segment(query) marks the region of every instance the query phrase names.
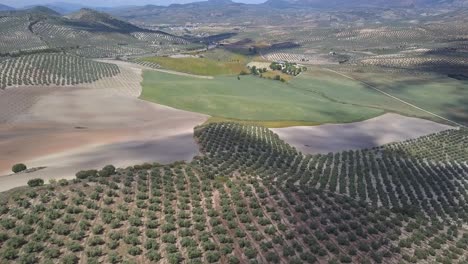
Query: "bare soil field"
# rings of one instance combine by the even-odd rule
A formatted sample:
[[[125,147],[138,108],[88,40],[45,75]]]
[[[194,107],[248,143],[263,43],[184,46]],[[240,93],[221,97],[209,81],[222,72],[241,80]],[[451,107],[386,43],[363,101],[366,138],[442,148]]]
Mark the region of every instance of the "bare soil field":
[[[329,124],[317,126],[305,127],[295,127],[272,129],[279,137],[295,147],[301,152],[311,154],[335,152],[360,149],[370,148],[398,141],[402,141],[449,129],[453,127],[422,119],[407,117],[396,114],[385,114],[375,118],[360,122],[345,124]]]
[[[193,139],[193,127],[204,122],[208,117],[204,115],[179,110],[147,102],[137,98],[141,92],[141,69],[124,67],[123,73],[114,80],[102,80],[85,87],[21,87],[2,91],[0,98],[6,104],[0,104],[0,176],[0,187],[0,191],[27,184],[28,179],[40,177],[46,180],[50,179],[73,178],[76,172],[82,169],[100,168],[109,163],[120,167],[146,162],[159,162],[163,163],[181,160],[189,160],[198,153],[198,148]],[[11,166],[19,162],[25,163],[29,167],[47,167],[34,172],[15,175],[9,175]],[[15,102],[26,107],[15,107]]]
[[[133,97],[139,97],[142,91],[142,88],[140,84],[143,80],[142,75],[142,67],[138,65],[125,62],[109,60],[101,60],[102,62],[117,64],[121,72],[116,76],[108,78],[104,78],[86,86],[91,88],[106,89],[110,90],[118,94],[123,95],[127,95]]]
[[[21,87],[9,88],[4,90],[0,89],[0,124],[4,124],[10,122],[20,114],[26,111],[43,95],[48,94],[53,91],[57,87],[41,87],[41,89],[36,89],[39,87],[32,86],[28,87]]]

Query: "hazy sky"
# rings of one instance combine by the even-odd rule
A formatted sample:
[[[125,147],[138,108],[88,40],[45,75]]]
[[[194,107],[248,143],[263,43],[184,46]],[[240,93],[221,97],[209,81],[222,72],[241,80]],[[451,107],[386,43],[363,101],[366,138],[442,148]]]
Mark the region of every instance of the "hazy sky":
[[[174,3],[185,3],[199,1],[203,0],[130,0],[98,0],[100,1],[92,0],[37,0],[0,0],[0,3],[3,4],[14,7],[21,7],[29,5],[33,5],[58,2],[71,3],[81,5],[93,6],[104,7],[117,6],[140,5],[152,4],[159,5],[168,5]],[[260,3],[266,0],[234,0],[235,2],[252,3]]]

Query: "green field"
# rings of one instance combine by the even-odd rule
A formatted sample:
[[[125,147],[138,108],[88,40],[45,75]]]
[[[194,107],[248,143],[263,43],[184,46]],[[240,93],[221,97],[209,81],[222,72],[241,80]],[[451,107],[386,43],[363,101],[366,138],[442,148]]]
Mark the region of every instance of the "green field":
[[[212,116],[245,120],[268,121],[300,121],[321,123],[334,122],[348,122],[367,119],[382,114],[384,110],[333,102],[323,96],[307,91],[293,88],[289,85],[276,81],[264,79],[252,76],[242,76],[239,81],[236,76],[218,76],[211,80],[199,79],[149,71],[145,71],[144,76],[142,98],[151,101],[181,109],[208,114]]]
[[[353,77],[357,79],[362,80],[399,98],[442,116],[451,120],[468,126],[468,81],[462,81],[435,74],[419,75],[414,76],[398,74],[354,73]]]
[[[242,76],[239,81],[236,76],[218,76],[211,80],[199,79],[149,71],[144,72],[143,91],[142,98],[151,101],[181,109],[207,114],[213,116],[213,121],[226,120],[236,120],[251,123],[262,123],[269,127],[277,127],[302,124],[307,125],[315,124],[352,122],[372,118],[387,112],[394,112],[410,116],[420,117],[442,122],[431,115],[395,100],[367,87],[360,82],[348,79],[331,72],[316,68],[312,68],[307,73],[293,79],[287,83],[283,83],[251,76]],[[447,102],[447,97],[443,97],[442,83],[429,87],[431,94],[427,96],[423,87],[411,87],[411,91],[403,92],[394,91],[396,95],[408,100],[415,98],[412,102],[427,101],[423,106],[427,106],[427,110],[449,117],[456,114],[444,111],[454,109],[454,106],[443,109],[442,101]],[[448,97],[453,104],[468,97],[468,93],[464,98]],[[453,83],[450,87],[445,89],[455,89]],[[423,97],[432,96],[430,101]],[[466,113],[461,105],[462,112]],[[401,91],[406,90],[402,86]],[[384,82],[382,79],[375,80]]]
[[[190,74],[210,76],[225,75],[234,75],[238,74],[242,71],[247,71],[246,66],[246,58],[247,57],[222,50],[216,50],[197,54],[203,57],[184,57],[180,58],[164,57],[149,57],[138,59],[141,61],[145,61],[157,64],[159,64],[162,68]]]

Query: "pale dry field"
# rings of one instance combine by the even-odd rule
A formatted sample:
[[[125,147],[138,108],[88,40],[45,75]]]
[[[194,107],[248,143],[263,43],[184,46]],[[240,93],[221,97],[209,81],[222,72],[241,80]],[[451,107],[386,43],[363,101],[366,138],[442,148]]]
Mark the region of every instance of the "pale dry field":
[[[394,142],[401,141],[449,129],[453,127],[422,119],[407,117],[396,114],[389,113],[375,118],[360,122],[345,124],[330,124],[308,127],[295,127],[272,129],[282,139],[296,148],[303,153],[314,154],[320,153],[324,154],[332,152],[370,148]]]
[[[271,63],[269,62],[262,62],[256,61],[252,61],[247,64],[248,67],[253,67],[254,65],[257,69],[261,69],[266,68],[268,70],[270,70],[270,67]]]
[[[147,162],[157,162],[166,163],[181,160],[191,160],[198,152],[198,148],[193,138],[193,128],[205,121],[208,117],[204,115],[179,110],[137,99],[141,92],[141,68],[127,66],[132,64],[119,64],[122,73],[114,78],[104,79],[92,84],[78,87],[20,87],[8,89],[0,92],[0,176],[0,191],[27,184],[28,179],[40,177],[46,180],[52,179],[73,178],[76,172],[83,169],[97,169],[109,164],[122,167]],[[47,167],[36,172],[11,175],[9,171],[12,165],[19,162],[25,163],[29,167]]]
[[[147,162],[167,163],[180,160],[191,160],[199,151],[193,137],[193,128],[207,120],[208,116],[179,110],[140,100],[142,71],[147,68],[134,64],[125,62],[105,61],[117,63],[121,69],[121,74],[86,85],[62,87],[17,87],[0,91],[0,176],[0,191],[24,185],[32,178],[54,179],[73,178],[77,171],[85,169],[97,169],[109,164],[121,167]],[[362,122],[348,124],[272,129],[283,139],[305,153],[324,153],[352,149],[368,148],[388,143],[417,137],[450,128],[451,127],[429,121],[392,114],[386,115]],[[47,167],[34,172],[10,175],[10,167],[17,162],[25,163],[29,167]]]

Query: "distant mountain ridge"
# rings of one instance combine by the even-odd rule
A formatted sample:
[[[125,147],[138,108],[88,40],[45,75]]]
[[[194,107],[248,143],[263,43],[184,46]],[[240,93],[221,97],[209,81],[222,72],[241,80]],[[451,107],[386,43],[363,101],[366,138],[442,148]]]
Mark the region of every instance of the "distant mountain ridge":
[[[0,41],[4,46],[0,45],[0,54],[9,55],[20,53],[50,52],[65,51],[75,55],[97,58],[113,58],[121,56],[128,56],[138,54],[164,54],[173,50],[196,49],[203,48],[203,44],[195,43],[190,40],[161,31],[142,28],[130,23],[116,18],[111,15],[87,8],[81,9],[64,17],[58,12],[43,6],[38,6],[30,9],[7,11],[2,12],[3,18],[0,27],[3,31],[0,35]]]
[[[67,3],[61,2],[54,2],[56,3],[51,3],[39,5],[32,5],[26,6],[22,9],[29,9],[37,6],[41,6],[46,7],[55,11],[61,14],[66,14],[74,12],[79,10],[85,7],[85,6],[78,4]]]
[[[11,11],[16,9],[12,7],[6,5],[0,4],[0,11]]]
[[[353,1],[345,0],[280,0],[267,0],[264,5],[284,7],[287,6],[296,6],[318,8],[337,8],[344,7],[342,8],[355,7],[401,7],[423,7],[446,6],[461,6],[465,5],[468,7],[468,0],[394,0],[390,1],[386,0],[357,0]]]
[[[307,16],[308,10],[319,10],[321,9],[332,12],[337,11],[343,11],[347,12],[356,9],[368,8],[381,10],[387,8],[394,8],[401,9],[397,12],[407,12],[402,9],[413,10],[419,8],[451,8],[468,6],[468,0],[357,0],[353,1],[347,0],[268,0],[261,4],[247,4],[234,2],[230,0],[209,0],[184,4],[174,4],[167,6],[152,5],[110,9],[108,12],[115,16],[135,23],[152,24],[174,24],[197,23],[222,23],[245,24],[268,24],[275,23],[279,24],[290,23],[294,23],[298,15]],[[407,18],[411,18],[410,14]]]
[[[68,19],[83,21],[89,23],[93,23],[103,25],[112,28],[121,32],[127,32],[141,31],[142,29],[132,24],[122,20],[115,18],[108,14],[91,9],[87,8],[83,8],[78,11],[70,14],[65,17],[70,18]]]

